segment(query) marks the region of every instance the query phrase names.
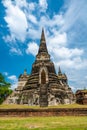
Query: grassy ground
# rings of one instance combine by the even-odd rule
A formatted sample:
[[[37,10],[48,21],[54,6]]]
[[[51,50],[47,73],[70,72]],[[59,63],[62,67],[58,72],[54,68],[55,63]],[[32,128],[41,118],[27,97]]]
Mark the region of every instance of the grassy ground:
[[[39,106],[35,106],[21,105],[12,104],[6,105],[8,104],[2,104],[1,106],[0,104],[0,109],[4,109],[13,108],[23,108],[21,109],[26,108],[31,108],[36,109],[40,108]],[[65,105],[51,106],[45,108],[87,108],[87,105],[83,105],[75,104],[67,104],[69,105]],[[41,109],[42,109],[43,108],[41,108]]]
[[[65,116],[63,117],[26,117],[28,118],[22,117],[0,117],[0,130],[87,130],[87,116],[82,116],[84,117],[78,116],[80,117],[74,116]],[[14,104],[10,105],[2,104],[1,106],[0,104],[0,109],[3,108],[1,109],[16,108],[23,108],[21,109],[27,108],[31,108],[36,109],[40,108],[39,106],[31,107],[27,105],[12,105]],[[47,107],[48,108],[87,108],[87,105],[70,104],[68,105],[62,105]]]
[[[0,130],[87,130],[87,117],[77,117],[67,116],[69,117],[65,116],[67,117],[31,117],[26,118],[10,117],[12,118],[2,117],[0,119]]]

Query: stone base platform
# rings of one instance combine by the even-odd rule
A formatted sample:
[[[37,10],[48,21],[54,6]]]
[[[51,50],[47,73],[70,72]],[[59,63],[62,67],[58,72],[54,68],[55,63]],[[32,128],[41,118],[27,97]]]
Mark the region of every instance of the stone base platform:
[[[0,109],[0,117],[29,117],[38,116],[36,117],[42,116],[46,117],[51,116],[87,116],[87,108],[42,108],[40,109]]]

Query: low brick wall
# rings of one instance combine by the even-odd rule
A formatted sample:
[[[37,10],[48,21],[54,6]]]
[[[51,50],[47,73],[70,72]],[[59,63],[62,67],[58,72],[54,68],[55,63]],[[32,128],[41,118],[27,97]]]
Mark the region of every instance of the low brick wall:
[[[12,116],[25,117],[40,116],[87,116],[87,108],[50,108],[46,109],[0,109],[0,117],[5,116],[9,117]]]

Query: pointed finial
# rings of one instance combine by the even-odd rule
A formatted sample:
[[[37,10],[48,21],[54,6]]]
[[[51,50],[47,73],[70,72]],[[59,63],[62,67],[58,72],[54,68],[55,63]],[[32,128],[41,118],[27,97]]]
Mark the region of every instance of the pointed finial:
[[[43,27],[42,29],[41,40],[41,41],[45,41],[44,29]]]
[[[44,61],[45,60],[50,60],[50,55],[48,53],[46,42],[45,38],[44,29],[42,27],[41,40],[40,38],[40,43],[37,56],[36,55],[36,60],[40,60]],[[43,57],[43,58],[42,59],[42,57]]]
[[[27,73],[27,69],[24,69],[24,75],[28,74]]]
[[[45,38],[44,29],[42,27],[42,32],[41,37],[40,44],[39,48],[38,53],[44,52],[48,53],[47,46],[46,47],[46,42]]]
[[[62,74],[62,73],[59,65],[59,69],[58,74]]]

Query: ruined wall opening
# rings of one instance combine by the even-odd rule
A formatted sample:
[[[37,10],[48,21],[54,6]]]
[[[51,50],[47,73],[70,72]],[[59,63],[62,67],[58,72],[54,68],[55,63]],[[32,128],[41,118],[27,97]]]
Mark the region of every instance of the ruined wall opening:
[[[46,75],[44,70],[42,70],[41,75],[41,84],[46,84]]]

